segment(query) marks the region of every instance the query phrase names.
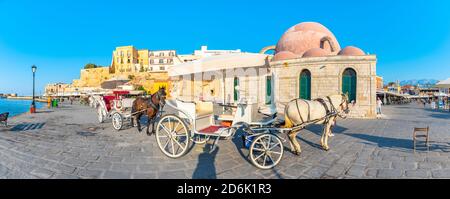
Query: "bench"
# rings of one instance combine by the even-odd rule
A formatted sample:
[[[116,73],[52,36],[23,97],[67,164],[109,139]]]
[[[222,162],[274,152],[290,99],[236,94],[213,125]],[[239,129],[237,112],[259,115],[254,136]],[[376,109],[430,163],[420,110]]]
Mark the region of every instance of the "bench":
[[[4,113],[0,114],[0,124],[4,123],[2,124],[6,125],[4,126],[7,127],[7,122],[9,114],[9,112]]]

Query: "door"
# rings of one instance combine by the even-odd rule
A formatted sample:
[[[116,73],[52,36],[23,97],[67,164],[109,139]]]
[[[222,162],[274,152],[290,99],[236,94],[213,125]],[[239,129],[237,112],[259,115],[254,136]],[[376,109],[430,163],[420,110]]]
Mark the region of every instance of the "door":
[[[271,104],[271,100],[272,90],[271,85],[272,81],[271,76],[267,76],[266,79],[266,95],[265,100],[266,104]]]
[[[299,98],[307,100],[311,100],[311,73],[308,71],[310,70],[303,70],[300,75],[299,84]]]
[[[239,94],[236,88],[236,86],[239,86],[239,78],[237,77],[234,78],[234,82],[233,86],[234,84],[233,90],[234,88],[234,100],[236,103],[239,99]]]
[[[356,103],[356,92],[357,86],[356,88],[357,79],[356,72],[352,69],[348,68],[343,72],[342,81],[342,91],[343,93],[348,95],[349,99],[350,102],[355,101]]]

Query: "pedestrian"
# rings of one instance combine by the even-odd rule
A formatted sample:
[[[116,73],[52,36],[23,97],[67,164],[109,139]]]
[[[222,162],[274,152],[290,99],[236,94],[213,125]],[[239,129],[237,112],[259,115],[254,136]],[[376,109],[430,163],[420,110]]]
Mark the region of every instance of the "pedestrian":
[[[434,99],[432,100],[431,101],[431,109],[436,109],[436,103]]]
[[[377,103],[376,101],[377,107],[377,115],[381,115],[382,114],[381,109],[382,104],[383,104],[380,98],[378,96],[377,98]]]

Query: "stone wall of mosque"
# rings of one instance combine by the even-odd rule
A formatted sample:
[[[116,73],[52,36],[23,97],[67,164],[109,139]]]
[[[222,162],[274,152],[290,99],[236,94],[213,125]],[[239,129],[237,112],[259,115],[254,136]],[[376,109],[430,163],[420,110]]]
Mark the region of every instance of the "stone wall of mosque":
[[[325,97],[329,95],[342,93],[342,75],[345,69],[350,68],[356,71],[357,76],[356,93],[356,102],[351,108],[350,117],[359,118],[372,118],[376,117],[376,56],[372,55],[367,56],[340,56],[322,57],[304,58],[271,62],[271,69],[276,73],[275,84],[275,99],[277,103],[277,108],[280,113],[284,112],[284,105],[293,99],[299,98],[300,73],[305,69],[310,71],[311,75],[311,99]]]

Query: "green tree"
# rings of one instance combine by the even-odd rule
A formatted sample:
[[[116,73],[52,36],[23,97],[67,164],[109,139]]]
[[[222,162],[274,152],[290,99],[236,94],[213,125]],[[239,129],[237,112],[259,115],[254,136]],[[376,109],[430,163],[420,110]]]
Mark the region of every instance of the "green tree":
[[[98,66],[92,63],[89,63],[85,65],[84,68],[85,69],[97,68]]]
[[[137,87],[137,90],[146,92],[145,88],[141,85]]]

